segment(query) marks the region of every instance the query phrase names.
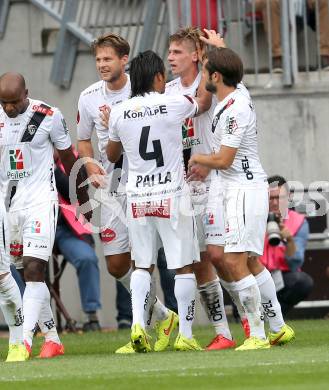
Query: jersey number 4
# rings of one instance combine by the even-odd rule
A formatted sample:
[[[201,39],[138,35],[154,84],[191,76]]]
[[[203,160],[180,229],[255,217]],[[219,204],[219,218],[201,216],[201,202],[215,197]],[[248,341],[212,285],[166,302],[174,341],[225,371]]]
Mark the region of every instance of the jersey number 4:
[[[164,166],[164,164],[161,144],[160,140],[154,140],[152,141],[153,147],[153,151],[151,152],[147,152],[147,148],[150,129],[150,126],[144,126],[142,129],[139,146],[139,151],[141,158],[147,161],[150,160],[156,160],[156,167],[160,167]]]

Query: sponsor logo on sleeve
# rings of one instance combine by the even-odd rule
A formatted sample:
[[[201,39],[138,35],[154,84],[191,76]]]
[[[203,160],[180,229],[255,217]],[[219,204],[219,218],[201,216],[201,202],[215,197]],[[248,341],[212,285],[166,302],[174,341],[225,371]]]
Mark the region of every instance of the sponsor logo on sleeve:
[[[238,127],[236,119],[233,117],[229,117],[229,115],[226,119],[226,128],[225,130],[227,134],[233,134]]]
[[[65,134],[68,134],[68,128],[66,122],[64,118],[61,118],[62,125],[64,130]]]

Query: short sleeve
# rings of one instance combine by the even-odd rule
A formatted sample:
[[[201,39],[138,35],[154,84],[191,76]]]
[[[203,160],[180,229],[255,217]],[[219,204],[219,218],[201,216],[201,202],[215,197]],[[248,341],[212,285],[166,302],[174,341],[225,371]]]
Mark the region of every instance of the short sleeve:
[[[80,96],[78,104],[77,121],[77,139],[80,140],[87,140],[91,139],[92,135],[92,132],[94,128],[94,122],[93,118],[90,114],[86,105],[85,99],[81,96]]]
[[[173,106],[175,110],[178,117],[177,120],[182,121],[187,118],[191,118],[195,116],[198,112],[198,105],[195,99],[192,97],[188,95],[178,95],[174,97],[173,98]]]
[[[57,109],[54,110],[54,111],[51,130],[50,131],[50,136],[51,140],[55,146],[58,150],[63,150],[68,149],[71,145],[72,144],[67,125],[65,120],[61,112]]]
[[[249,123],[250,115],[251,110],[249,106],[236,105],[231,107],[232,108],[226,111],[220,120],[221,124],[222,135],[221,140],[221,145],[235,148],[239,148],[239,147],[244,136]]]

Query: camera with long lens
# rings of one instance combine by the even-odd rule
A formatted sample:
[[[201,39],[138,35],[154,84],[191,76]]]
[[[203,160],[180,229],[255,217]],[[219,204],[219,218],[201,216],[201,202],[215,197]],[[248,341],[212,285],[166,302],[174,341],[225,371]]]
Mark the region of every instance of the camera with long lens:
[[[272,246],[277,246],[280,244],[281,238],[281,234],[279,225],[280,221],[280,219],[275,213],[271,212],[268,214],[267,225],[267,232],[269,244]]]

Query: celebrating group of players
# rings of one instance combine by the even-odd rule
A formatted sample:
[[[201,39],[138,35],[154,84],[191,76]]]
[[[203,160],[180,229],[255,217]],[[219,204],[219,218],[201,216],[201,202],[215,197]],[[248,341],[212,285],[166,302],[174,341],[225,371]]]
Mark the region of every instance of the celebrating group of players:
[[[216,334],[206,350],[235,348],[236,344],[230,332],[224,308],[222,284],[238,308],[247,340],[235,350],[268,348],[272,345],[286,343],[294,338],[294,331],[284,322],[271,275],[256,259],[263,251],[268,205],[267,179],[259,160],[257,149],[256,115],[248,91],[242,83],[243,65],[238,55],[226,47],[220,36],[214,31],[185,28],[170,36],[168,61],[175,79],[167,83],[164,63],[156,53],[147,50],[131,60],[129,74],[125,73],[130,50],[128,42],[118,35],[110,33],[100,37],[92,44],[100,79],[80,94],[77,119],[78,149],[91,183],[101,193],[101,238],[109,272],[131,292],[133,315],[131,340],[115,353],[151,352],[147,328],[153,316],[156,322],[156,340],[153,351],[163,351],[168,347],[172,333],[179,326],[173,349],[181,351],[202,349],[192,334],[196,289],[200,292],[201,301]],[[51,312],[49,292],[44,279],[46,263],[52,251],[58,204],[54,180],[53,144],[58,151],[68,176],[76,161],[65,121],[58,109],[29,98],[23,76],[13,73],[6,73],[0,77],[0,124],[2,209],[3,231],[1,246],[0,290],[1,306],[10,330],[8,361],[27,360],[31,353],[34,330],[36,322],[46,337],[39,357],[53,357],[64,353]],[[168,268],[176,270],[175,293],[178,305],[178,315],[166,308],[156,296],[156,288],[152,273],[158,250],[162,245],[165,251]],[[17,268],[22,268],[26,285],[22,304],[18,289],[9,271],[9,258],[5,248],[10,241],[10,255]],[[76,181],[78,203],[85,205],[88,198],[86,187],[80,185],[83,179],[80,173]],[[100,163],[95,162],[91,139],[94,128],[97,134]],[[263,317],[268,318],[270,330],[266,338]],[[9,223],[9,237],[5,236],[7,216]],[[204,51],[207,43],[211,50]],[[90,219],[88,209],[84,215]]]

